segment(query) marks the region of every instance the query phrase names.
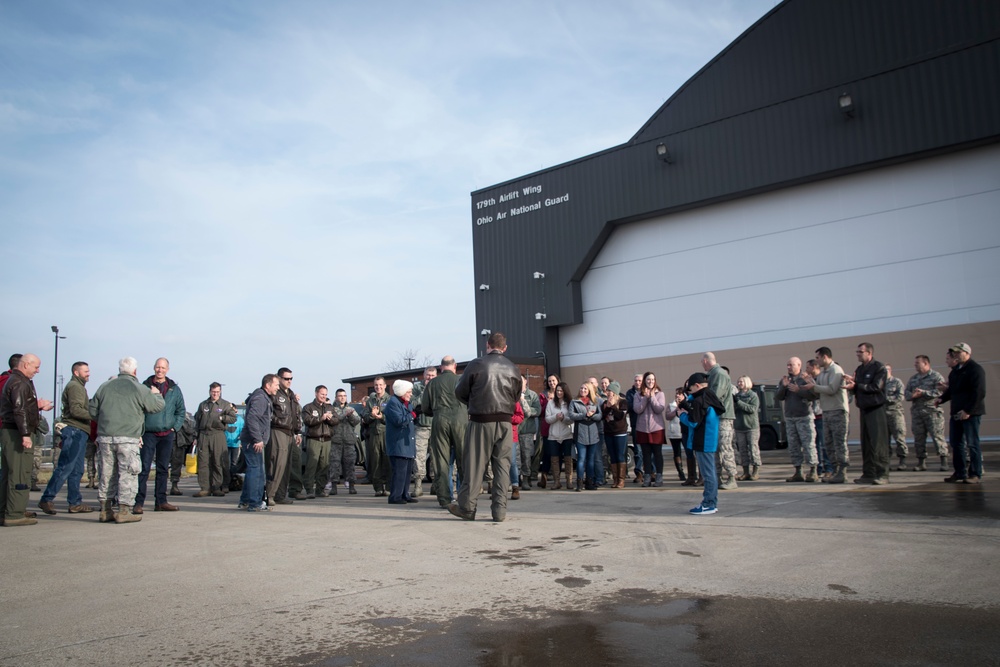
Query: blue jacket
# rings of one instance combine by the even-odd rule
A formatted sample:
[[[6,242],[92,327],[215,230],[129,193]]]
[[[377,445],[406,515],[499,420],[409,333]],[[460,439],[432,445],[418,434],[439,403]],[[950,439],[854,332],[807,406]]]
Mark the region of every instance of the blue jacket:
[[[271,430],[271,420],[273,407],[271,397],[262,388],[258,388],[249,395],[246,401],[246,408],[244,420],[244,427],[241,432],[241,442],[248,446],[260,442],[266,445],[269,441]]]
[[[238,412],[236,422],[227,426],[226,432],[227,448],[239,448],[240,446],[241,435],[244,425],[244,418]]]
[[[145,432],[159,432],[172,430],[180,432],[184,424],[186,413],[184,399],[181,391],[174,381],[166,377],[167,390],[163,397],[166,406],[162,411],[145,415]],[[148,387],[153,387],[154,376],[150,376],[142,383]]]
[[[717,396],[710,389],[706,388],[689,396],[681,406],[687,411],[679,416],[681,424],[688,426],[688,436],[685,445],[688,450],[710,453],[718,451],[720,417],[725,413],[725,408]]]
[[[391,457],[401,457],[415,459],[416,455],[415,430],[412,413],[399,397],[393,395],[386,404],[384,413],[385,417],[385,445],[387,455]]]

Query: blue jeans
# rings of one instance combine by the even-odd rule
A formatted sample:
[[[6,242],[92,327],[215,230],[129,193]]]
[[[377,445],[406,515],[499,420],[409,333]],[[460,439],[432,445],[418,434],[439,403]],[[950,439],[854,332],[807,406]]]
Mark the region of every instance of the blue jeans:
[[[715,460],[715,452],[708,452],[696,451],[694,452],[704,483],[702,505],[709,508],[717,508],[718,482]]]
[[[958,420],[952,417],[950,421],[949,435],[953,453],[953,464],[956,477],[961,478],[966,478],[970,476],[981,478],[983,473],[982,452],[980,441],[979,432],[981,416],[976,415],[964,420]]]
[[[172,430],[166,435],[158,436],[151,432],[147,432],[143,434],[140,454],[142,469],[138,478],[138,490],[135,500],[135,505],[143,507],[146,496],[146,485],[155,455],[156,473],[154,492],[155,505],[167,504],[167,485],[169,477],[170,461],[174,446],[175,434]]]
[[[264,451],[256,452],[252,445],[243,444],[242,448],[244,460],[246,465],[244,481],[240,499],[240,503],[257,509],[263,501],[265,482],[265,474]]]
[[[89,434],[80,429],[69,426],[64,426],[61,432],[62,436],[62,449],[55,469],[41,497],[41,502],[51,502],[59,492],[65,482],[67,486],[67,497],[69,506],[82,505],[82,495],[80,491],[80,483],[84,469],[87,442]]]
[[[611,464],[626,463],[626,451],[628,439],[627,433],[619,434],[613,434],[605,433],[605,443]]]
[[[578,480],[589,479],[592,483],[596,483],[595,473],[596,471],[596,456],[598,449],[598,444],[586,445],[576,441],[575,445],[577,454],[577,474]]]
[[[512,486],[519,486],[519,479],[520,475],[519,470],[519,439],[512,439],[512,461],[510,469],[510,482]]]

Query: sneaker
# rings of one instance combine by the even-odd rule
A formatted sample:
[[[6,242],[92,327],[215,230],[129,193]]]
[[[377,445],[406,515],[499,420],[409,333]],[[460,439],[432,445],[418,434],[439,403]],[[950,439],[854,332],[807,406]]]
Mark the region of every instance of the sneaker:
[[[237,507],[238,510],[244,510],[248,509],[248,504],[243,502],[240,502]]]
[[[689,513],[695,515],[704,515],[717,513],[717,507],[708,507],[704,505],[699,505],[689,510]]]
[[[246,511],[253,512],[263,512],[270,511],[266,503],[262,503],[259,507],[248,507]]]

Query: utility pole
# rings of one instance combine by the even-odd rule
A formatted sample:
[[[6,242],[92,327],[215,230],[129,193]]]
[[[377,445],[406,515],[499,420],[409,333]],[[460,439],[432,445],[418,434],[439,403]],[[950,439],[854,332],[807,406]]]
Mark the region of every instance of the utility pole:
[[[59,419],[58,404],[59,397],[58,390],[58,343],[60,339],[66,339],[66,336],[59,336],[59,328],[53,324],[50,329],[54,334],[54,343],[53,382],[53,434],[54,432],[54,423]]]

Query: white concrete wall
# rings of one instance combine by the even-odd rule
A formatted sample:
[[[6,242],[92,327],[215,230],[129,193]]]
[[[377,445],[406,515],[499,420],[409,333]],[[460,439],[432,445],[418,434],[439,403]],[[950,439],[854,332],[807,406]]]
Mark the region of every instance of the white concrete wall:
[[[712,349],[738,349],[806,340],[854,336],[1000,320],[1000,144],[829,180],[623,226],[611,236],[582,282],[583,324],[560,329],[562,366],[576,366],[692,353]]]

